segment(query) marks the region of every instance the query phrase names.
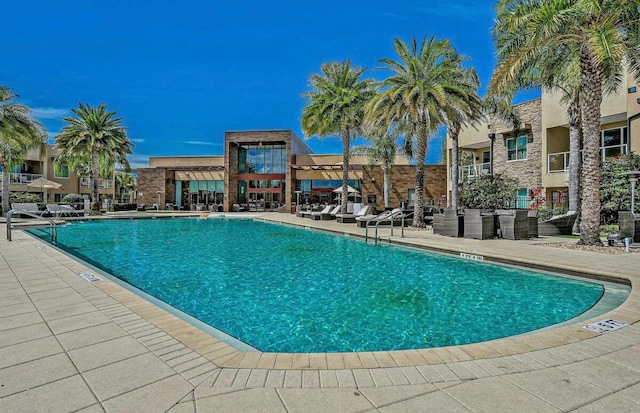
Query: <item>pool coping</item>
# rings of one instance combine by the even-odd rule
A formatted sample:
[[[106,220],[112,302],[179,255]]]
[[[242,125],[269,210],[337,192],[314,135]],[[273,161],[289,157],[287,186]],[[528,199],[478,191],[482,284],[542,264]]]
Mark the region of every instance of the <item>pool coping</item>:
[[[582,325],[605,318],[612,318],[632,325],[640,321],[640,301],[637,289],[633,285],[634,274],[630,271],[615,275],[608,274],[597,268],[585,268],[569,263],[553,265],[549,262],[537,263],[526,262],[527,264],[540,265],[546,269],[568,271],[595,277],[604,277],[608,282],[612,279],[628,282],[631,286],[629,297],[620,307],[594,319],[548,331],[504,338],[478,343],[428,349],[346,353],[279,353],[243,352],[172,314],[110,280],[95,281],[94,286],[112,297],[219,367],[229,369],[304,370],[328,370],[393,368],[445,364],[508,357],[575,343],[602,336],[584,329]],[[264,215],[256,219],[306,227],[340,233],[336,228],[327,227],[327,221],[314,222],[281,214]],[[452,253],[469,253],[469,247],[453,248],[446,245],[429,243],[429,247]],[[396,237],[382,236],[385,241],[421,248],[409,239],[400,240]],[[359,234],[353,232],[355,225],[339,224],[350,230],[341,233],[351,236]],[[487,254],[483,256],[498,259],[507,259],[501,254]],[[524,242],[500,240],[506,245],[513,246]],[[522,260],[512,260],[511,263],[522,266]],[[575,257],[575,250],[563,254]]]

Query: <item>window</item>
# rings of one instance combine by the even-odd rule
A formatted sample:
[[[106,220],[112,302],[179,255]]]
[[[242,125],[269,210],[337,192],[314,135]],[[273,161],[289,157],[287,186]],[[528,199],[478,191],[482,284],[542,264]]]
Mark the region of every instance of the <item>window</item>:
[[[628,140],[626,127],[612,129],[601,131],[601,159],[603,160],[609,157],[626,154],[628,150],[627,140]]]
[[[61,165],[58,167],[54,167],[54,178],[68,179],[69,177],[69,169],[68,165]]]
[[[507,146],[507,161],[527,160],[527,144],[528,136],[520,136],[517,138],[511,138],[506,140]]]
[[[408,189],[408,207],[412,207],[415,206],[415,199],[416,195],[415,193],[415,189]]]

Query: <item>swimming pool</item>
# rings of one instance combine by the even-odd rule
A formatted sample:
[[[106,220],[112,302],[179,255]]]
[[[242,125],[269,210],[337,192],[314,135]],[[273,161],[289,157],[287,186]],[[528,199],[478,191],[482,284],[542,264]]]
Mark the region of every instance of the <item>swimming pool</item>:
[[[591,308],[603,295],[604,285],[486,263],[479,263],[443,255],[390,246],[373,247],[353,238],[251,220],[203,219],[174,219],[89,221],[73,223],[58,229],[59,247],[180,310],[261,351],[272,352],[337,352],[391,350],[437,347],[477,342],[524,333],[568,320]],[[47,240],[49,231],[31,230],[39,237]]]

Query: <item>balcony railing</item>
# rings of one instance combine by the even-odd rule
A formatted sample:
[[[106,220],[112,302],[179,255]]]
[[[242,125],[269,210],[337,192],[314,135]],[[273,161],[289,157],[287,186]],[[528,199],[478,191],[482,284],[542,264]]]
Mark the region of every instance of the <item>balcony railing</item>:
[[[569,156],[570,152],[560,152],[558,153],[554,153],[548,154],[547,173],[563,173],[568,172],[569,166]]]
[[[15,173],[9,173],[9,185],[25,185],[30,182],[36,179],[43,177],[43,175],[39,174]],[[1,179],[3,173],[0,171],[0,177]],[[0,179],[0,185],[2,181]]]
[[[110,189],[114,187],[114,181],[112,180],[102,179],[98,179],[98,187],[102,189]],[[80,180],[80,186],[83,187],[89,187],[90,183],[90,178],[86,177],[81,177]]]
[[[489,162],[485,163],[472,165],[460,166],[459,169],[459,181],[463,181],[468,178],[472,178],[481,175],[488,175],[490,172],[490,163]]]

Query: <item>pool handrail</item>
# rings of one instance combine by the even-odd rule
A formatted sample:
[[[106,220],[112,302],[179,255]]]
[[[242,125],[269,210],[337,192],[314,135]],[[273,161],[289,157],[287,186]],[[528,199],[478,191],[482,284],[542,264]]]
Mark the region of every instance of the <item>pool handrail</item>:
[[[378,231],[379,225],[383,222],[389,221],[390,223],[391,236],[393,236],[394,218],[401,218],[402,233],[401,237],[404,237],[404,223],[405,219],[408,215],[404,213],[405,212],[398,208],[391,211],[386,211],[380,214],[368,221],[365,226],[365,242],[368,243],[368,229],[371,223],[375,223],[374,246],[378,245],[377,244],[378,238]]]
[[[12,241],[12,237],[11,232],[12,229],[11,220],[14,214],[19,213],[17,214],[25,215],[42,220],[47,221],[51,227],[51,233],[52,243],[57,246],[57,222],[53,219],[48,218],[44,217],[40,214],[36,214],[32,212],[21,210],[12,209],[7,213],[6,220],[6,231],[7,241]]]

